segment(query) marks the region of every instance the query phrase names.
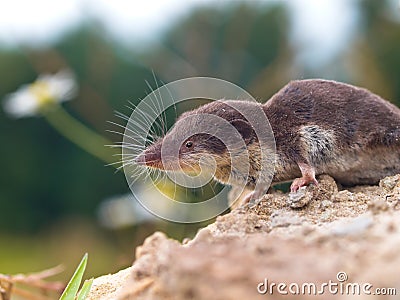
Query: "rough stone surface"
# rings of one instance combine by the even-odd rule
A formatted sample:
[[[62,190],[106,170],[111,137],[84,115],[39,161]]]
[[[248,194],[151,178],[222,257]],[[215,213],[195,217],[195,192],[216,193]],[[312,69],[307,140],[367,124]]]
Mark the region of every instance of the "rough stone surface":
[[[99,277],[94,280],[91,288],[90,293],[86,299],[91,300],[97,299],[106,300],[116,299],[119,292],[121,288],[124,284],[130,280],[131,272],[131,268],[130,268],[119,271],[118,273],[110,275],[106,275]]]
[[[136,252],[137,258],[132,267],[126,270],[131,276],[101,277],[95,280],[95,289],[92,288],[90,299],[287,299],[294,298],[287,287],[293,282],[301,288],[303,283],[314,283],[320,291],[322,283],[340,283],[341,276],[349,276],[342,283],[345,289],[348,283],[371,284],[370,292],[375,294],[376,288],[396,288],[397,296],[362,295],[359,299],[394,299],[400,295],[400,206],[400,175],[382,179],[379,186],[353,188],[339,191],[333,179],[328,176],[321,176],[319,186],[309,186],[304,193],[308,198],[304,205],[293,209],[293,196],[281,193],[267,194],[257,205],[237,208],[227,215],[221,216],[212,224],[200,230],[193,240],[186,241],[184,245],[168,238],[162,233],[158,232],[149,237]],[[265,279],[270,283],[286,283],[288,295],[279,294],[275,285],[273,293],[260,294],[257,290],[259,283],[261,289],[265,288]],[[352,295],[334,295],[325,288],[325,293],[314,297],[318,299],[350,299]],[[309,299],[306,285],[306,291],[295,298]]]

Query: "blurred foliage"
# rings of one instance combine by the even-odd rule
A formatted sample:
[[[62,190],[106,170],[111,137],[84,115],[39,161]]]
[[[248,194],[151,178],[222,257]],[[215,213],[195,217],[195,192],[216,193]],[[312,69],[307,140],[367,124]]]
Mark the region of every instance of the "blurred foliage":
[[[122,173],[114,174],[113,168],[104,166],[102,162],[85,153],[59,135],[40,118],[9,120],[1,111],[0,127],[1,135],[7,143],[7,147],[2,147],[0,151],[3,169],[8,171],[1,173],[2,188],[0,194],[2,200],[2,216],[0,220],[1,228],[33,231],[64,215],[80,213],[92,216],[98,203],[107,196],[128,190]],[[137,99],[144,96],[147,88],[144,80],[152,80],[152,72],[134,62],[128,62],[109,49],[107,41],[99,36],[95,29],[83,28],[78,31],[70,34],[63,39],[52,49],[24,49],[23,53],[6,52],[1,54],[0,65],[5,64],[14,76],[12,81],[5,80],[1,86],[0,95],[13,91],[23,82],[32,81],[36,75],[33,70],[38,73],[49,72],[68,66],[76,72],[80,86],[80,96],[72,103],[67,105],[67,109],[89,126],[104,134],[106,129],[113,129],[107,124],[107,120],[113,120],[113,109],[130,112],[123,108],[127,103],[127,99]],[[120,137],[112,137],[115,142]]]
[[[40,49],[25,48],[0,51],[0,67],[5,79],[0,87],[0,98],[18,88],[21,83],[30,82],[40,73],[53,72],[69,66],[76,74],[80,87],[79,97],[65,106],[75,116],[97,131],[106,135],[115,142],[120,141],[121,136],[106,134],[105,129],[117,130],[106,121],[117,121],[113,114],[114,110],[130,113],[125,107],[130,99],[135,104],[149,92],[146,80],[155,88],[153,72],[165,82],[188,76],[213,76],[226,79],[245,87],[253,84],[261,70],[270,66],[288,44],[287,19],[284,7],[280,5],[268,6],[259,9],[244,5],[234,5],[225,10],[206,8],[197,11],[171,28],[164,36],[159,47],[153,45],[149,50],[138,53],[119,44],[100,32],[101,25],[88,22],[64,36],[52,48]],[[58,219],[71,214],[82,214],[92,217],[98,203],[109,196],[126,192],[128,188],[122,173],[115,174],[113,169],[104,165],[61,137],[40,118],[10,120],[0,111],[1,134],[8,146],[0,148],[3,170],[1,175],[2,188],[0,192],[3,213],[0,222],[2,229],[34,232]]]
[[[192,76],[205,76],[222,78],[250,90],[254,97],[266,100],[272,92],[282,86],[290,77],[288,73],[293,56],[289,39],[289,16],[286,8],[283,4],[273,3],[259,3],[255,2],[251,5],[238,2],[239,4],[227,6],[224,10],[206,8],[195,11],[189,16],[171,28],[148,56],[141,58],[165,80],[171,81]]]
[[[114,109],[129,115],[128,100],[136,103],[150,92],[146,80],[155,89],[157,84],[191,76],[208,76],[221,78],[233,82],[246,89],[256,98],[264,101],[291,79],[317,77],[332,74],[328,79],[342,80],[366,87],[392,101],[400,101],[400,22],[388,13],[393,6],[390,1],[357,1],[361,18],[355,39],[348,49],[328,65],[319,66],[311,71],[296,62],[296,49],[290,38],[290,15],[284,3],[280,2],[259,3],[255,2],[241,3],[237,2],[215,9],[211,7],[199,8],[170,27],[156,44],[149,44],[146,48],[123,45],[105,33],[98,21],[89,20],[59,39],[54,45],[44,48],[32,48],[25,46],[15,49],[0,48],[0,99],[23,84],[31,82],[41,73],[54,72],[69,66],[76,74],[80,87],[79,97],[65,104],[67,110],[87,125],[115,142],[121,141],[122,136],[107,133],[105,129],[118,130],[106,121],[122,122],[114,116]],[[2,171],[0,175],[0,236],[1,240],[0,265],[4,266],[7,258],[19,252],[6,250],[7,246],[17,245],[17,233],[24,240],[19,247],[31,248],[37,257],[42,255],[42,261],[57,263],[56,258],[44,252],[46,241],[42,234],[61,243],[57,235],[79,234],[76,247],[86,247],[66,260],[73,261],[84,252],[96,249],[103,249],[97,261],[95,253],[91,253],[96,270],[89,270],[90,274],[110,271],[110,265],[128,264],[132,258],[132,247],[142,242],[143,238],[159,228],[176,238],[193,235],[197,228],[205,224],[181,225],[161,222],[114,232],[102,230],[94,224],[97,205],[106,198],[128,192],[128,187],[122,172],[116,172],[63,138],[40,117],[12,120],[0,109],[0,132],[3,142],[0,151]],[[89,220],[90,225],[67,221],[76,218]],[[50,247],[49,251],[62,251],[62,245]],[[121,251],[126,251],[124,260],[115,259]],[[74,233],[67,233],[63,222],[67,222]],[[22,265],[8,262],[8,270]],[[35,242],[42,243],[41,251],[35,251]],[[28,234],[40,234],[40,238],[27,238]],[[90,240],[85,240],[85,234],[94,235]]]
[[[400,7],[392,1],[378,1],[368,0],[360,3],[360,7],[362,19],[362,26],[358,27],[359,32],[359,36],[354,48],[351,51],[351,59],[355,59],[349,67],[354,75],[354,81],[359,84],[368,88],[385,98],[399,105],[400,105],[400,23]]]

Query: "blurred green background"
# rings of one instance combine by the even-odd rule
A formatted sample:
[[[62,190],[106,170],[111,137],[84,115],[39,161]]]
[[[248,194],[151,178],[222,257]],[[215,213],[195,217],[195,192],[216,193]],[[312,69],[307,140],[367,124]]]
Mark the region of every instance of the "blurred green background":
[[[105,130],[119,130],[106,121],[121,122],[114,114],[115,110],[129,115],[128,100],[136,104],[150,92],[147,81],[155,88],[157,84],[194,76],[210,76],[230,81],[249,91],[258,100],[265,101],[290,80],[316,77],[339,80],[365,87],[400,106],[400,7],[398,1],[296,0],[292,1],[237,1],[213,2],[189,1],[185,4],[172,0],[170,5],[180,7],[176,15],[163,11],[162,2],[150,1],[149,8],[130,1],[115,1],[116,7],[123,2],[133,11],[143,10],[144,17],[136,23],[121,23],[119,13],[111,11],[111,18],[107,21],[94,12],[96,4],[82,0],[79,10],[82,16],[71,20],[71,24],[62,30],[46,28],[39,39],[26,28],[28,39],[19,38],[9,26],[0,29],[0,100],[26,83],[33,82],[39,74],[56,72],[69,67],[76,75],[79,86],[78,97],[62,105],[66,110],[89,127],[115,143],[121,141],[122,137]],[[2,142],[0,152],[0,273],[13,273],[37,271],[61,263],[66,264],[67,270],[60,278],[67,279],[85,251],[89,253],[88,275],[96,276],[116,271],[131,264],[134,257],[134,247],[141,244],[144,238],[156,230],[164,230],[169,236],[179,239],[193,235],[197,229],[205,224],[179,225],[148,217],[120,226],[105,227],[99,216],[99,207],[108,199],[129,193],[123,172],[117,172],[64,138],[41,117],[12,119],[0,108],[0,133]],[[146,10],[152,10],[152,16],[146,23]],[[23,16],[13,15],[17,22],[24,23]],[[154,29],[154,23],[159,21],[158,29]],[[48,29],[50,38],[44,38]]]

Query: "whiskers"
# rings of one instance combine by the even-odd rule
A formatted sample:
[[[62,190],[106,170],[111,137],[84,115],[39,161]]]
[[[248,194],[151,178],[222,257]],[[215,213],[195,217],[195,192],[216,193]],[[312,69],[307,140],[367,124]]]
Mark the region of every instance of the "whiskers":
[[[155,187],[162,193],[175,200],[182,198],[190,199],[188,201],[203,199],[211,194],[215,195],[217,183],[213,182],[209,183],[205,186],[193,187],[190,176],[185,176],[183,184],[177,183],[176,178],[170,171],[166,172],[157,168],[163,163],[158,159],[152,159],[156,153],[151,153],[151,147],[160,139],[166,135],[170,125],[168,121],[172,121],[173,112],[175,115],[174,121],[177,117],[177,109],[175,104],[166,107],[168,101],[164,101],[170,92],[162,94],[154,75],[156,86],[155,91],[147,81],[145,82],[150,90],[150,94],[136,104],[131,102],[125,107],[129,110],[128,114],[116,111],[115,114],[116,120],[107,122],[114,128],[107,131],[118,136],[119,142],[107,146],[113,148],[119,149],[120,153],[116,154],[117,161],[109,164],[116,168],[116,172],[123,170],[131,189],[137,183],[144,191]],[[181,159],[179,162],[184,170],[190,173],[198,174],[201,169],[190,162]],[[176,169],[177,166],[175,161],[170,163],[175,165],[168,166],[168,161],[164,162],[166,170]],[[147,149],[145,163],[137,161],[139,157]],[[172,100],[172,94],[170,96]]]
[[[159,170],[143,165],[137,163],[136,160],[144,150],[166,134],[168,128],[166,110],[161,94],[157,92],[158,84],[154,74],[153,75],[157,90],[153,89],[147,80],[146,83],[150,90],[150,94],[137,104],[130,102],[126,107],[131,113],[127,115],[121,112],[116,111],[115,114],[117,121],[109,121],[107,122],[115,128],[106,131],[119,136],[123,140],[111,145],[107,145],[108,147],[120,149],[121,153],[114,155],[118,158],[116,162],[109,164],[116,168],[116,172],[124,170],[131,185],[139,179],[146,180],[150,178],[154,181],[159,179],[163,174]],[[151,164],[152,160],[147,162]]]

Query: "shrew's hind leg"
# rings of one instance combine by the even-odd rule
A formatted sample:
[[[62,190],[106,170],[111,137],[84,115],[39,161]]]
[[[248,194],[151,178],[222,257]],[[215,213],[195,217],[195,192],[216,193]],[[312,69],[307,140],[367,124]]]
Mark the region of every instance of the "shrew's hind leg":
[[[318,186],[318,182],[315,177],[315,169],[310,165],[306,163],[298,163],[298,165],[301,171],[302,177],[300,178],[296,178],[292,183],[290,188],[291,192],[295,192],[300,188],[304,186],[307,186],[312,183]]]

